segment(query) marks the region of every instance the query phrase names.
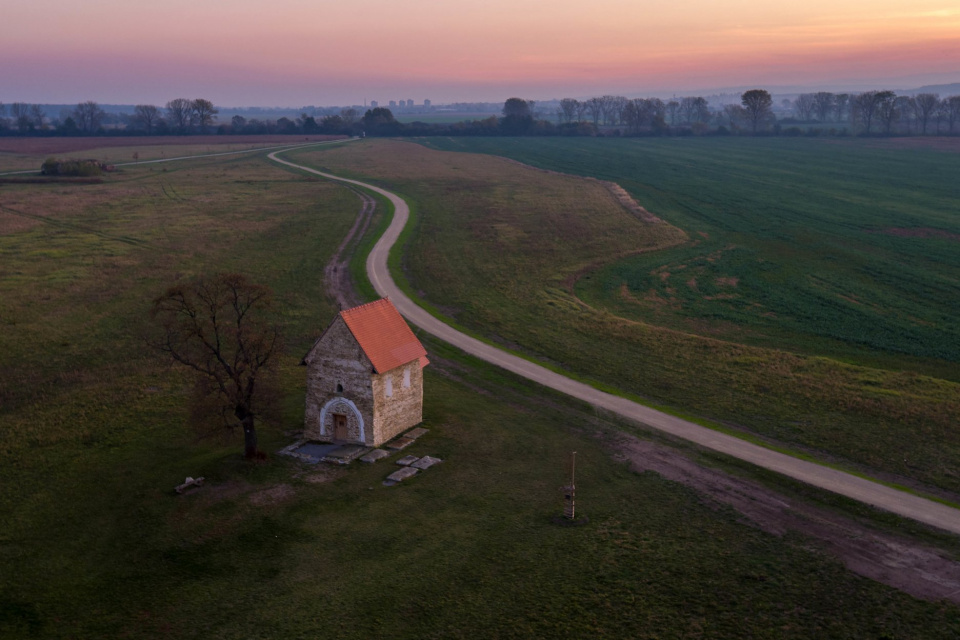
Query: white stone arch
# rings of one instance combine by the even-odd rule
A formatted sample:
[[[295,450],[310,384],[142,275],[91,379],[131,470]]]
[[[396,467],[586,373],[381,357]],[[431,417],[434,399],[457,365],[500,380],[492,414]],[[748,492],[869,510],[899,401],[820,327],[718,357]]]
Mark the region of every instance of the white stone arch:
[[[320,433],[322,437],[327,437],[332,438],[334,434],[327,430],[327,416],[332,413],[341,413],[352,414],[355,419],[358,426],[360,442],[366,443],[364,421],[361,413],[354,403],[347,398],[338,396],[331,399],[321,407],[320,418]]]

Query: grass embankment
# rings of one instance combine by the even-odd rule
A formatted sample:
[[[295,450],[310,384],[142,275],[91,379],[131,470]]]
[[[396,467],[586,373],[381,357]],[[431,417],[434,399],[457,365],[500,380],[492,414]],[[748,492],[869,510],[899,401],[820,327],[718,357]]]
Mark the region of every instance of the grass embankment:
[[[960,187],[953,178],[960,169],[960,155],[933,151],[885,148],[872,140],[850,142],[762,139],[588,140],[580,142],[544,140],[461,141],[437,140],[439,146],[485,150],[551,169],[618,181],[648,207],[690,232],[694,242],[667,252],[610,262],[578,283],[577,294],[622,316],[745,343],[842,358],[960,379],[960,298],[957,294],[960,281]]]
[[[607,310],[585,308],[570,291],[570,283],[590,262],[618,262],[626,247],[642,249],[677,238],[670,226],[645,225],[615,206],[611,199],[591,194],[597,183],[573,181],[498,159],[474,154],[444,154],[405,143],[380,141],[355,148],[301,153],[298,157],[341,171],[368,176],[412,199],[418,213],[415,230],[405,250],[404,270],[413,288],[431,305],[464,326],[588,378],[807,451],[828,460],[851,463],[870,473],[887,473],[954,491],[960,490],[960,436],[953,422],[960,409],[960,384],[936,377],[953,363],[917,357],[909,363],[934,375],[885,369],[901,358],[875,349],[862,358],[876,366],[855,365],[831,358],[736,342],[736,330],[722,339],[664,327],[640,317],[624,319]],[[664,260],[707,243],[694,226],[686,246],[664,252],[641,253],[622,262]],[[545,156],[541,143],[563,158],[562,141],[478,141],[478,148],[492,149],[495,142],[513,150],[528,143]],[[599,154],[592,144],[645,144],[637,141],[566,141],[571,155],[583,145]],[[666,195],[647,208],[669,220],[673,210],[656,208]],[[694,165],[684,172],[668,167],[678,181],[698,169]],[[795,342],[816,346],[820,338],[801,335]],[[948,313],[952,301],[940,301],[939,313]],[[851,277],[848,284],[856,296],[858,280]],[[656,143],[699,144],[697,140]],[[720,173],[722,162],[715,158],[714,172]],[[699,326],[714,331],[702,317]],[[781,262],[796,258],[782,252]],[[805,245],[795,238],[799,253]],[[941,329],[946,337],[955,327]],[[681,226],[690,219],[678,216]]]
[[[733,513],[702,505],[694,494],[653,474],[634,475],[611,460],[580,428],[597,428],[580,405],[557,398],[546,406],[537,390],[494,368],[463,359],[438,344],[428,344],[437,361],[427,372],[425,421],[431,430],[410,452],[437,455],[446,462],[401,487],[384,488],[385,466],[355,466],[333,482],[319,483],[318,469],[274,456],[263,466],[240,462],[239,443],[196,442],[184,424],[187,380],[144,349],[138,338],[151,297],[177,276],[218,269],[240,269],[276,289],[289,343],[282,376],[289,395],[282,424],[261,428],[261,443],[271,451],[289,441],[281,432],[302,425],[303,371],[295,363],[335,311],[322,293],[321,268],[351,223],[360,203],[348,190],[288,173],[255,158],[214,160],[114,175],[101,185],[25,185],[2,189],[0,203],[42,218],[24,227],[13,214],[1,211],[3,396],[0,420],[0,637],[136,637],[221,638],[542,636],[657,637],[699,634],[717,638],[868,636],[947,638],[960,634],[960,612],[953,606],[918,601],[845,571],[838,563],[810,551],[807,540],[773,537],[739,523]],[[579,502],[591,525],[564,529],[552,524],[570,450],[578,451]],[[170,488],[188,475],[207,477],[203,490],[178,498]]]

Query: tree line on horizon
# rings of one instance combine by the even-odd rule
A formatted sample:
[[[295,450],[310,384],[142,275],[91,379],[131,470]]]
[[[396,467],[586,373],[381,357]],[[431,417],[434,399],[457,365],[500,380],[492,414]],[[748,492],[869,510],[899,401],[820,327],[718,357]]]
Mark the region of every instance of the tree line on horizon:
[[[960,95],[941,98],[934,92],[902,97],[891,91],[869,91],[857,94],[823,92],[805,93],[775,106],[770,92],[756,88],[740,94],[740,103],[713,106],[701,95],[668,100],[607,95],[581,100],[564,97],[553,114],[537,108],[535,102],[513,97],[504,102],[502,116],[444,124],[418,122],[400,123],[388,108],[378,107],[364,112],[352,107],[318,118],[304,114],[297,118],[259,119],[234,115],[228,123],[217,123],[218,110],[210,100],[177,98],[162,107],[146,104],[136,105],[132,114],[123,114],[107,127],[108,114],[94,101],[82,102],[56,120],[48,119],[40,105],[17,102],[7,105],[0,103],[0,135],[148,135],[233,134],[320,134],[394,136],[449,135],[664,135],[689,134],[862,135],[954,135],[960,123]],[[821,125],[832,125],[827,131]]]
[[[915,96],[898,96],[892,91],[869,91],[858,94],[822,92],[800,94],[795,100],[784,100],[781,109],[791,114],[779,119],[774,116],[773,98],[766,90],[756,89],[742,93],[740,104],[728,104],[713,109],[705,97],[695,96],[666,101],[656,98],[629,99],[622,96],[600,96],[581,101],[568,98],[561,100],[556,115],[559,122],[589,122],[595,127],[625,126],[632,133],[664,131],[671,128],[685,127],[697,133],[707,132],[711,126],[719,130],[735,131],[748,128],[752,134],[773,130],[784,134],[784,125],[849,125],[848,133],[874,134],[880,129],[886,135],[942,133],[954,134],[960,119],[960,95],[941,99],[938,94],[922,93]]]

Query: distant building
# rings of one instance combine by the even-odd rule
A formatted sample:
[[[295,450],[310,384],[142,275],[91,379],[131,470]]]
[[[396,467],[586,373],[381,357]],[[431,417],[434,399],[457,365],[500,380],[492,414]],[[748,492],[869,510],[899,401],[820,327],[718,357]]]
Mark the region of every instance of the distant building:
[[[423,106],[427,109],[429,109],[431,107],[432,103],[430,99],[425,99],[423,103]]]
[[[370,104],[371,106],[371,108],[378,108],[379,105],[377,100],[372,100]]]
[[[408,99],[406,102],[406,106],[409,108],[413,108],[414,106],[414,102],[412,99]]]
[[[390,100],[389,102],[389,106],[392,110],[393,109],[397,107],[397,102],[394,100]]]
[[[423,389],[423,369],[428,363],[426,351],[389,299],[386,298],[340,312],[303,359],[302,363],[308,367],[304,436],[310,440],[364,444],[368,446],[379,446],[422,421]]]

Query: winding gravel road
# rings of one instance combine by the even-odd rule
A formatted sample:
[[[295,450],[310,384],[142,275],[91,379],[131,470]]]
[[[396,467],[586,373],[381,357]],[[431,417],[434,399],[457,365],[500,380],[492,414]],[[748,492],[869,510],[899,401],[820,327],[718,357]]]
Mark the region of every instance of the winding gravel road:
[[[795,458],[661,412],[623,398],[606,393],[501,350],[455,330],[417,305],[394,282],[387,266],[388,255],[409,218],[409,207],[402,198],[384,189],[359,181],[336,176],[277,158],[279,151],[269,154],[269,158],[284,165],[329,179],[355,185],[383,195],[395,206],[395,215],[389,227],[368,256],[365,269],[378,295],[390,298],[399,311],[409,322],[472,355],[540,384],[669,434],[817,487],[956,534],[960,534],[960,510],[828,467]]]

